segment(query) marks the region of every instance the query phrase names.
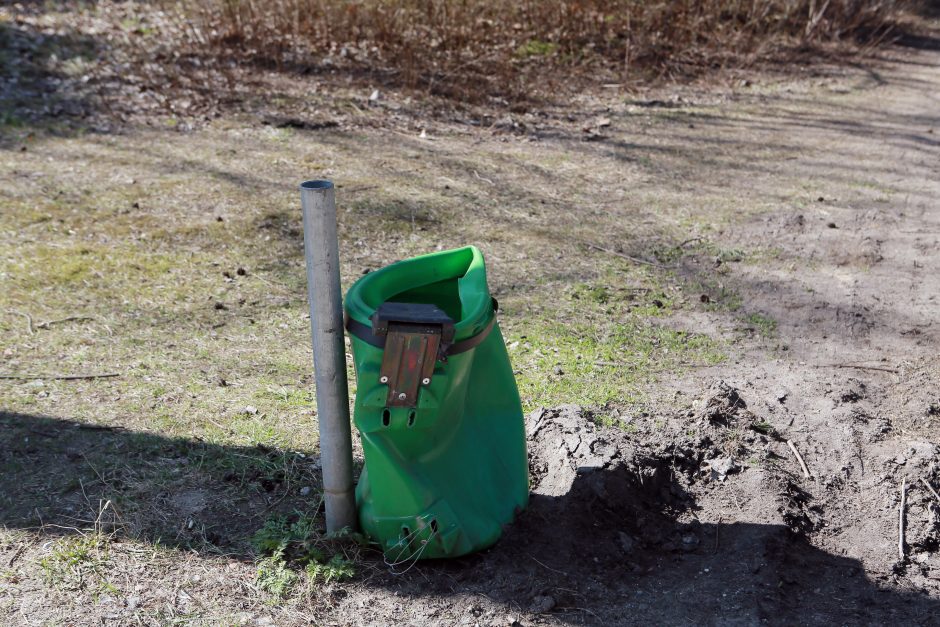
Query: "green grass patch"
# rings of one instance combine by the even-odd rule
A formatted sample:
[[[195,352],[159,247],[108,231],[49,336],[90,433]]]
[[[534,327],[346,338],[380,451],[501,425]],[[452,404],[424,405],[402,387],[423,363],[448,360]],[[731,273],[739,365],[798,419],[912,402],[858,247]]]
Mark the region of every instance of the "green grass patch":
[[[254,398],[271,404],[274,408],[284,410],[298,409],[309,410],[315,408],[315,392],[313,388],[295,388],[283,386],[274,386],[272,385],[256,393]]]
[[[707,277],[688,282],[684,287],[685,291],[697,295],[705,310],[721,312],[737,312],[743,305],[743,300],[739,293],[726,285],[718,278]]]
[[[704,335],[671,329],[652,323],[642,315],[627,315],[620,321],[611,321],[601,326],[587,321],[565,322],[550,318],[527,321],[525,333],[509,338],[510,351],[524,405],[529,409],[539,405],[570,403],[597,406],[608,404],[635,405],[644,399],[643,386],[654,381],[658,373],[681,370],[691,365],[720,363],[724,358],[719,343]]]
[[[755,329],[760,336],[767,338],[771,337],[776,333],[777,327],[777,321],[767,315],[755,312],[744,317],[744,321]]]
[[[108,582],[106,574],[110,559],[107,539],[98,533],[85,535],[67,536],[56,540],[50,548],[50,553],[38,562],[47,583],[59,589],[72,590],[90,590],[96,594],[115,591],[115,587]]]
[[[557,44],[536,39],[530,39],[516,49],[516,56],[521,57],[550,56],[559,49]]]

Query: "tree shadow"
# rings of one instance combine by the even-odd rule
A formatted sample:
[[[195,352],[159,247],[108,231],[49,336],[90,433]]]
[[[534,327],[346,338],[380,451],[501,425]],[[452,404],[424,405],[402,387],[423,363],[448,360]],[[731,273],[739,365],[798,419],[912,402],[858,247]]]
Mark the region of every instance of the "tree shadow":
[[[221,446],[197,439],[174,438],[146,432],[131,432],[121,428],[0,410],[0,448],[5,452],[0,460],[0,524],[10,528],[31,529],[42,535],[73,533],[90,529],[207,554],[224,553],[250,559],[248,539],[268,517],[282,511],[316,511],[319,506],[318,459],[306,453],[255,446]],[[311,487],[309,496],[300,496],[301,487]]]
[[[61,33],[46,33],[20,23],[14,21],[0,23],[0,73],[4,78],[0,83],[0,148],[9,142],[7,131],[26,126],[41,126],[53,134],[64,134],[84,125],[84,121],[98,108],[88,84],[82,80],[83,66],[95,59],[100,53],[99,45],[92,37],[74,32]]]
[[[391,591],[403,599],[483,597],[509,612],[541,614],[569,624],[740,624],[929,623],[938,608],[937,600],[887,589],[866,578],[861,562],[813,547],[794,525],[698,521],[696,500],[689,488],[699,464],[674,450],[657,455],[617,448],[623,462],[595,468],[578,468],[568,491],[556,495],[559,485],[538,484],[528,507],[492,549],[458,559],[421,562],[401,576],[389,573],[378,554],[366,555],[375,574],[361,583],[367,588]],[[300,498],[298,485],[318,480],[317,458],[307,453],[210,444],[196,439],[172,438],[23,413],[0,412],[0,443],[4,452],[0,469],[0,524],[9,529],[28,529],[42,537],[76,533],[93,528],[204,555],[253,559],[246,540],[264,519],[280,511],[317,511],[319,497]]]

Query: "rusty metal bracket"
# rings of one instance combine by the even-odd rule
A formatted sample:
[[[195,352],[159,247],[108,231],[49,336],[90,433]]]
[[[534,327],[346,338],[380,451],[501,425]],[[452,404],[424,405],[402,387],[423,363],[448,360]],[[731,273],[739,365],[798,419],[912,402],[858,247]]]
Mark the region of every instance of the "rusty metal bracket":
[[[383,359],[380,369],[380,382],[388,386],[387,405],[395,407],[416,407],[420,387],[430,385],[441,345],[452,342],[454,333],[453,320],[437,307],[429,304],[383,303],[372,318],[372,330],[375,335],[385,335]]]

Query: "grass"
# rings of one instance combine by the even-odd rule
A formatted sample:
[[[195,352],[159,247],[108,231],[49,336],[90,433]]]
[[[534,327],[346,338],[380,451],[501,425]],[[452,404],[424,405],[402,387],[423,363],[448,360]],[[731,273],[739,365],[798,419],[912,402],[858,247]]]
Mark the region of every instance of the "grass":
[[[81,590],[90,589],[95,595],[116,590],[108,580],[107,573],[109,562],[108,538],[96,533],[64,537],[52,543],[46,556],[39,560],[39,564],[46,582],[57,588],[71,590]]]
[[[760,336],[766,338],[773,337],[776,332],[777,326],[777,321],[766,315],[758,312],[754,312],[744,317],[745,322],[755,328]]]
[[[565,323],[549,318],[527,321],[525,335],[509,335],[510,354],[526,409],[572,402],[589,406],[632,406],[645,402],[644,387],[655,381],[661,372],[677,373],[692,365],[712,365],[725,360],[720,343],[703,335],[669,329],[647,321],[640,315],[627,314],[623,319],[603,325],[591,322]]]
[[[0,387],[0,410],[19,414],[0,429],[0,473],[8,487],[0,493],[4,537],[24,542],[35,556],[51,535],[35,539],[27,530],[49,523],[75,527],[75,519],[94,520],[100,498],[118,506],[106,529],[122,542],[97,548],[106,568],[133,582],[164,581],[211,596],[217,592],[267,611],[313,589],[342,581],[372,565],[354,539],[329,539],[320,531],[318,447],[296,181],[316,175],[337,178],[344,288],[364,272],[410,255],[477,242],[487,256],[489,284],[501,303],[500,321],[526,408],[573,402],[604,409],[647,407],[666,380],[693,366],[720,363],[732,347],[683,321],[689,312],[740,321],[741,301],[723,270],[741,255],[732,248],[677,246],[692,234],[716,234],[753,205],[746,189],[734,205],[706,187],[714,171],[689,165],[725,144],[684,144],[687,120],[661,120],[643,111],[612,116],[615,128],[631,119],[671,148],[647,163],[637,158],[649,150],[563,139],[529,143],[482,135],[471,140],[442,133],[432,141],[377,131],[275,131],[228,118],[191,133],[158,130],[62,137],[37,132],[26,151],[0,150],[0,167],[19,173],[0,193],[10,211],[0,212],[0,344],[4,374],[118,372],[118,378],[80,381],[11,382]],[[701,257],[701,271],[690,275],[633,263],[587,247],[588,241],[666,265]],[[600,410],[596,418],[635,432],[669,412],[649,411],[650,420],[626,421]],[[212,614],[211,610],[163,608],[142,610],[145,617]],[[24,312],[37,324],[78,315],[91,316],[29,330]],[[60,582],[69,582],[67,561],[49,561]],[[78,612],[80,603],[57,595],[54,602]],[[211,573],[201,584],[185,583],[192,572]],[[85,581],[96,586],[85,547]],[[729,142],[727,128],[715,127],[715,141]],[[260,528],[272,543],[251,546]],[[38,583],[35,588],[52,595],[56,586]],[[558,187],[559,179],[590,183]],[[25,569],[5,577],[29,579]]]
[[[24,414],[0,434],[0,447],[18,452],[0,471],[16,487],[0,498],[13,528],[94,515],[84,500],[110,499],[119,509],[107,528],[143,554],[158,552],[169,570],[175,555],[187,555],[201,565],[228,555],[245,561],[244,581],[255,582],[250,602],[274,609],[354,577],[370,564],[356,538],[328,538],[320,531],[316,424],[298,217],[294,200],[270,180],[254,188],[239,181],[203,180],[200,172],[151,174],[182,158],[214,168],[229,157],[224,130],[210,137],[196,135],[181,143],[163,141],[164,155],[110,166],[99,191],[81,187],[86,173],[66,173],[49,165],[93,149],[119,161],[126,147],[106,138],[75,138],[41,145],[12,157],[49,176],[56,189],[74,190],[83,207],[75,212],[70,199],[53,197],[31,212],[25,199],[43,194],[29,178],[11,188],[22,211],[0,214],[0,274],[7,288],[0,296],[0,337],[6,359],[3,372],[26,373],[117,371],[117,379],[16,383],[0,388],[0,409]],[[386,165],[362,165],[359,139],[317,145],[318,158],[335,164],[360,186],[382,185],[373,193],[340,197],[345,282],[401,257],[473,241],[485,244],[491,285],[504,305],[500,320],[506,335],[526,408],[572,401],[595,406],[644,404],[650,387],[664,373],[722,360],[723,344],[702,334],[672,329],[668,321],[683,305],[683,288],[672,275],[584,251],[568,235],[578,216],[559,218],[553,206],[529,213],[543,183],[517,163],[553,160],[555,154],[505,157],[502,145],[478,158],[500,166],[445,160],[434,174],[412,182],[413,157],[401,155],[399,144],[378,147]],[[62,559],[50,557],[48,586],[67,591],[80,580],[88,594],[116,594],[105,586],[124,564],[143,564],[141,555],[114,557],[107,545],[63,545]],[[262,170],[278,156],[308,154],[310,135],[298,133],[267,145],[251,130],[241,170]],[[501,169],[518,177],[498,201],[481,188],[472,170],[499,177]],[[605,233],[629,243],[633,207],[605,216]],[[24,311],[38,324],[80,314],[90,316],[28,331]],[[529,227],[509,237],[505,225],[523,214]],[[297,165],[273,165],[272,179],[289,179]],[[142,194],[120,192],[130,178],[141,181]],[[22,452],[25,438],[42,444],[34,453]],[[121,138],[121,144],[149,143],[146,137]],[[85,551],[71,567],[67,553]],[[554,258],[559,240],[567,258]],[[448,176],[447,190],[433,176]],[[407,148],[425,159],[420,145]],[[160,609],[146,616],[170,616]]]
[[[346,531],[336,534],[321,535],[318,531],[318,522],[307,514],[296,512],[290,516],[280,516],[269,519],[252,537],[251,542],[260,555],[265,556],[259,561],[256,576],[256,585],[272,597],[273,601],[284,599],[304,577],[308,585],[320,583],[330,583],[352,579],[356,574],[356,563],[359,559],[361,547],[368,545],[366,539],[359,534]]]

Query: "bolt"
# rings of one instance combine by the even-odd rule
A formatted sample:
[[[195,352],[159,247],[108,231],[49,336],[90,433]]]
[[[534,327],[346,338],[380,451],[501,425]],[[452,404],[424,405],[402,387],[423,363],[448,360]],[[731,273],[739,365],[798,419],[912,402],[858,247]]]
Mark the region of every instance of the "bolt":
[[[388,382],[388,377],[386,376],[381,376],[380,379],[380,383],[385,384]]]
[[[431,380],[430,378],[423,378],[422,380],[422,384],[425,385],[429,385]]]
[[[406,393],[403,392],[398,395],[399,400],[405,400],[407,397]]]

